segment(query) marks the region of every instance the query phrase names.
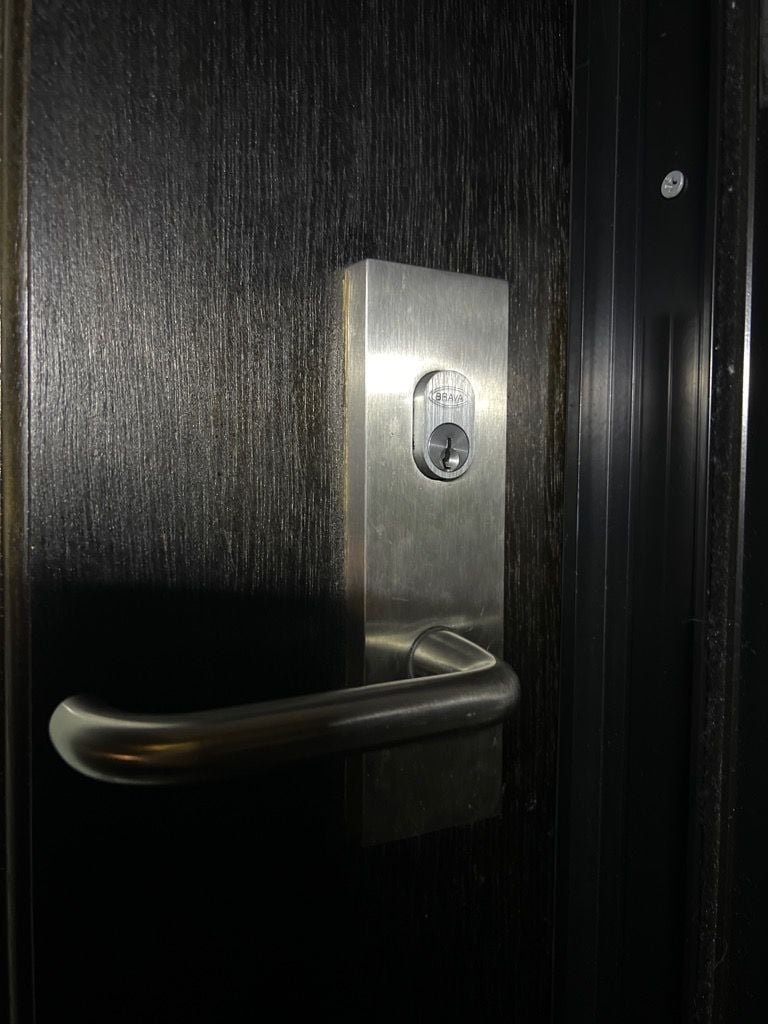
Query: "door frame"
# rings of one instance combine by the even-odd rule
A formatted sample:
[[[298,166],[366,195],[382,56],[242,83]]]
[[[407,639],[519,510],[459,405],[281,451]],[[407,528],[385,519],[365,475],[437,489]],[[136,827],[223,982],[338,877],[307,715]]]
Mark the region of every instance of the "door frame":
[[[738,674],[747,370],[758,24],[758,3],[625,3],[614,0],[577,0],[575,31],[568,412],[565,480],[562,683],[560,720],[554,1014],[556,1021],[712,1020],[722,983],[715,977],[729,940],[722,904],[728,889],[728,790],[733,758],[733,714]],[[684,365],[689,375],[687,424],[668,410],[666,444],[654,444],[647,413],[660,409],[653,392],[672,397],[672,358],[683,343],[673,328],[683,318],[699,325]],[[670,318],[670,360],[653,360],[651,318],[666,310]],[[680,167],[689,177],[687,194],[668,203],[659,195],[664,168]],[[663,574],[652,569],[659,548],[665,548]]]

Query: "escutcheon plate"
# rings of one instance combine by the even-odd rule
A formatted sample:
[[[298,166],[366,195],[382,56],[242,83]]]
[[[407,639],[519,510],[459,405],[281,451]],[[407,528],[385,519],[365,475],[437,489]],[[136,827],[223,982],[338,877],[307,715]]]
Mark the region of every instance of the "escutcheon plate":
[[[410,648],[424,629],[447,626],[498,655],[502,655],[508,319],[507,282],[368,259],[345,270],[343,288],[343,322],[346,341],[346,573],[349,679],[373,683],[406,675]],[[393,748],[349,759],[347,772],[350,819],[366,845],[480,820],[499,813],[501,786],[501,728],[497,727]],[[471,412],[470,457],[464,473],[427,477],[417,464],[413,444],[426,428],[419,425],[413,397],[424,380],[423,405],[434,423],[454,422]],[[442,370],[455,375],[429,388],[428,379]],[[441,407],[429,397],[433,390],[449,405]]]

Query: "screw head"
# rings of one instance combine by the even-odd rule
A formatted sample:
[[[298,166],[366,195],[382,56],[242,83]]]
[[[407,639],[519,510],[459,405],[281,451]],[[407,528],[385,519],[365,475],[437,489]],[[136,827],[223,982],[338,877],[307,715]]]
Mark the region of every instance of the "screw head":
[[[679,170],[672,170],[666,174],[661,184],[661,195],[666,199],[671,199],[675,198],[682,192],[685,185],[685,176],[683,172]]]

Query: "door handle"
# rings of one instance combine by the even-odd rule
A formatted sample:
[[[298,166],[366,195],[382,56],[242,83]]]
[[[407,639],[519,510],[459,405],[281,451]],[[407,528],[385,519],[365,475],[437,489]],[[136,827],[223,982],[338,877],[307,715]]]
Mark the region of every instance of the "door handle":
[[[174,714],[137,714],[118,711],[87,696],[71,696],[60,703],[51,716],[49,730],[53,745],[66,763],[82,774],[103,781],[132,784],[164,784],[192,781],[218,774],[282,764],[317,755],[382,748],[434,735],[497,724],[518,705],[520,690],[518,677],[507,664],[465,638],[449,630],[437,627],[422,634],[413,645],[409,660],[409,678],[215,710]]]

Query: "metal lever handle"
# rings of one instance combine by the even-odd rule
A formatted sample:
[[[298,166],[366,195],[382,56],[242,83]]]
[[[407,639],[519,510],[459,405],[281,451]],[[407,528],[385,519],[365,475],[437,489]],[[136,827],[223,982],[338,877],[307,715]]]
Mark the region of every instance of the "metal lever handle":
[[[470,641],[446,629],[431,629],[420,637],[412,648],[409,669],[412,678],[298,697],[193,713],[148,715],[119,712],[86,696],[73,696],[60,703],[51,716],[49,729],[52,742],[61,757],[78,772],[99,780],[132,784],[163,784],[196,780],[217,773],[281,764],[314,755],[389,746],[422,737],[497,723],[517,706],[520,690],[518,678],[510,667]]]

